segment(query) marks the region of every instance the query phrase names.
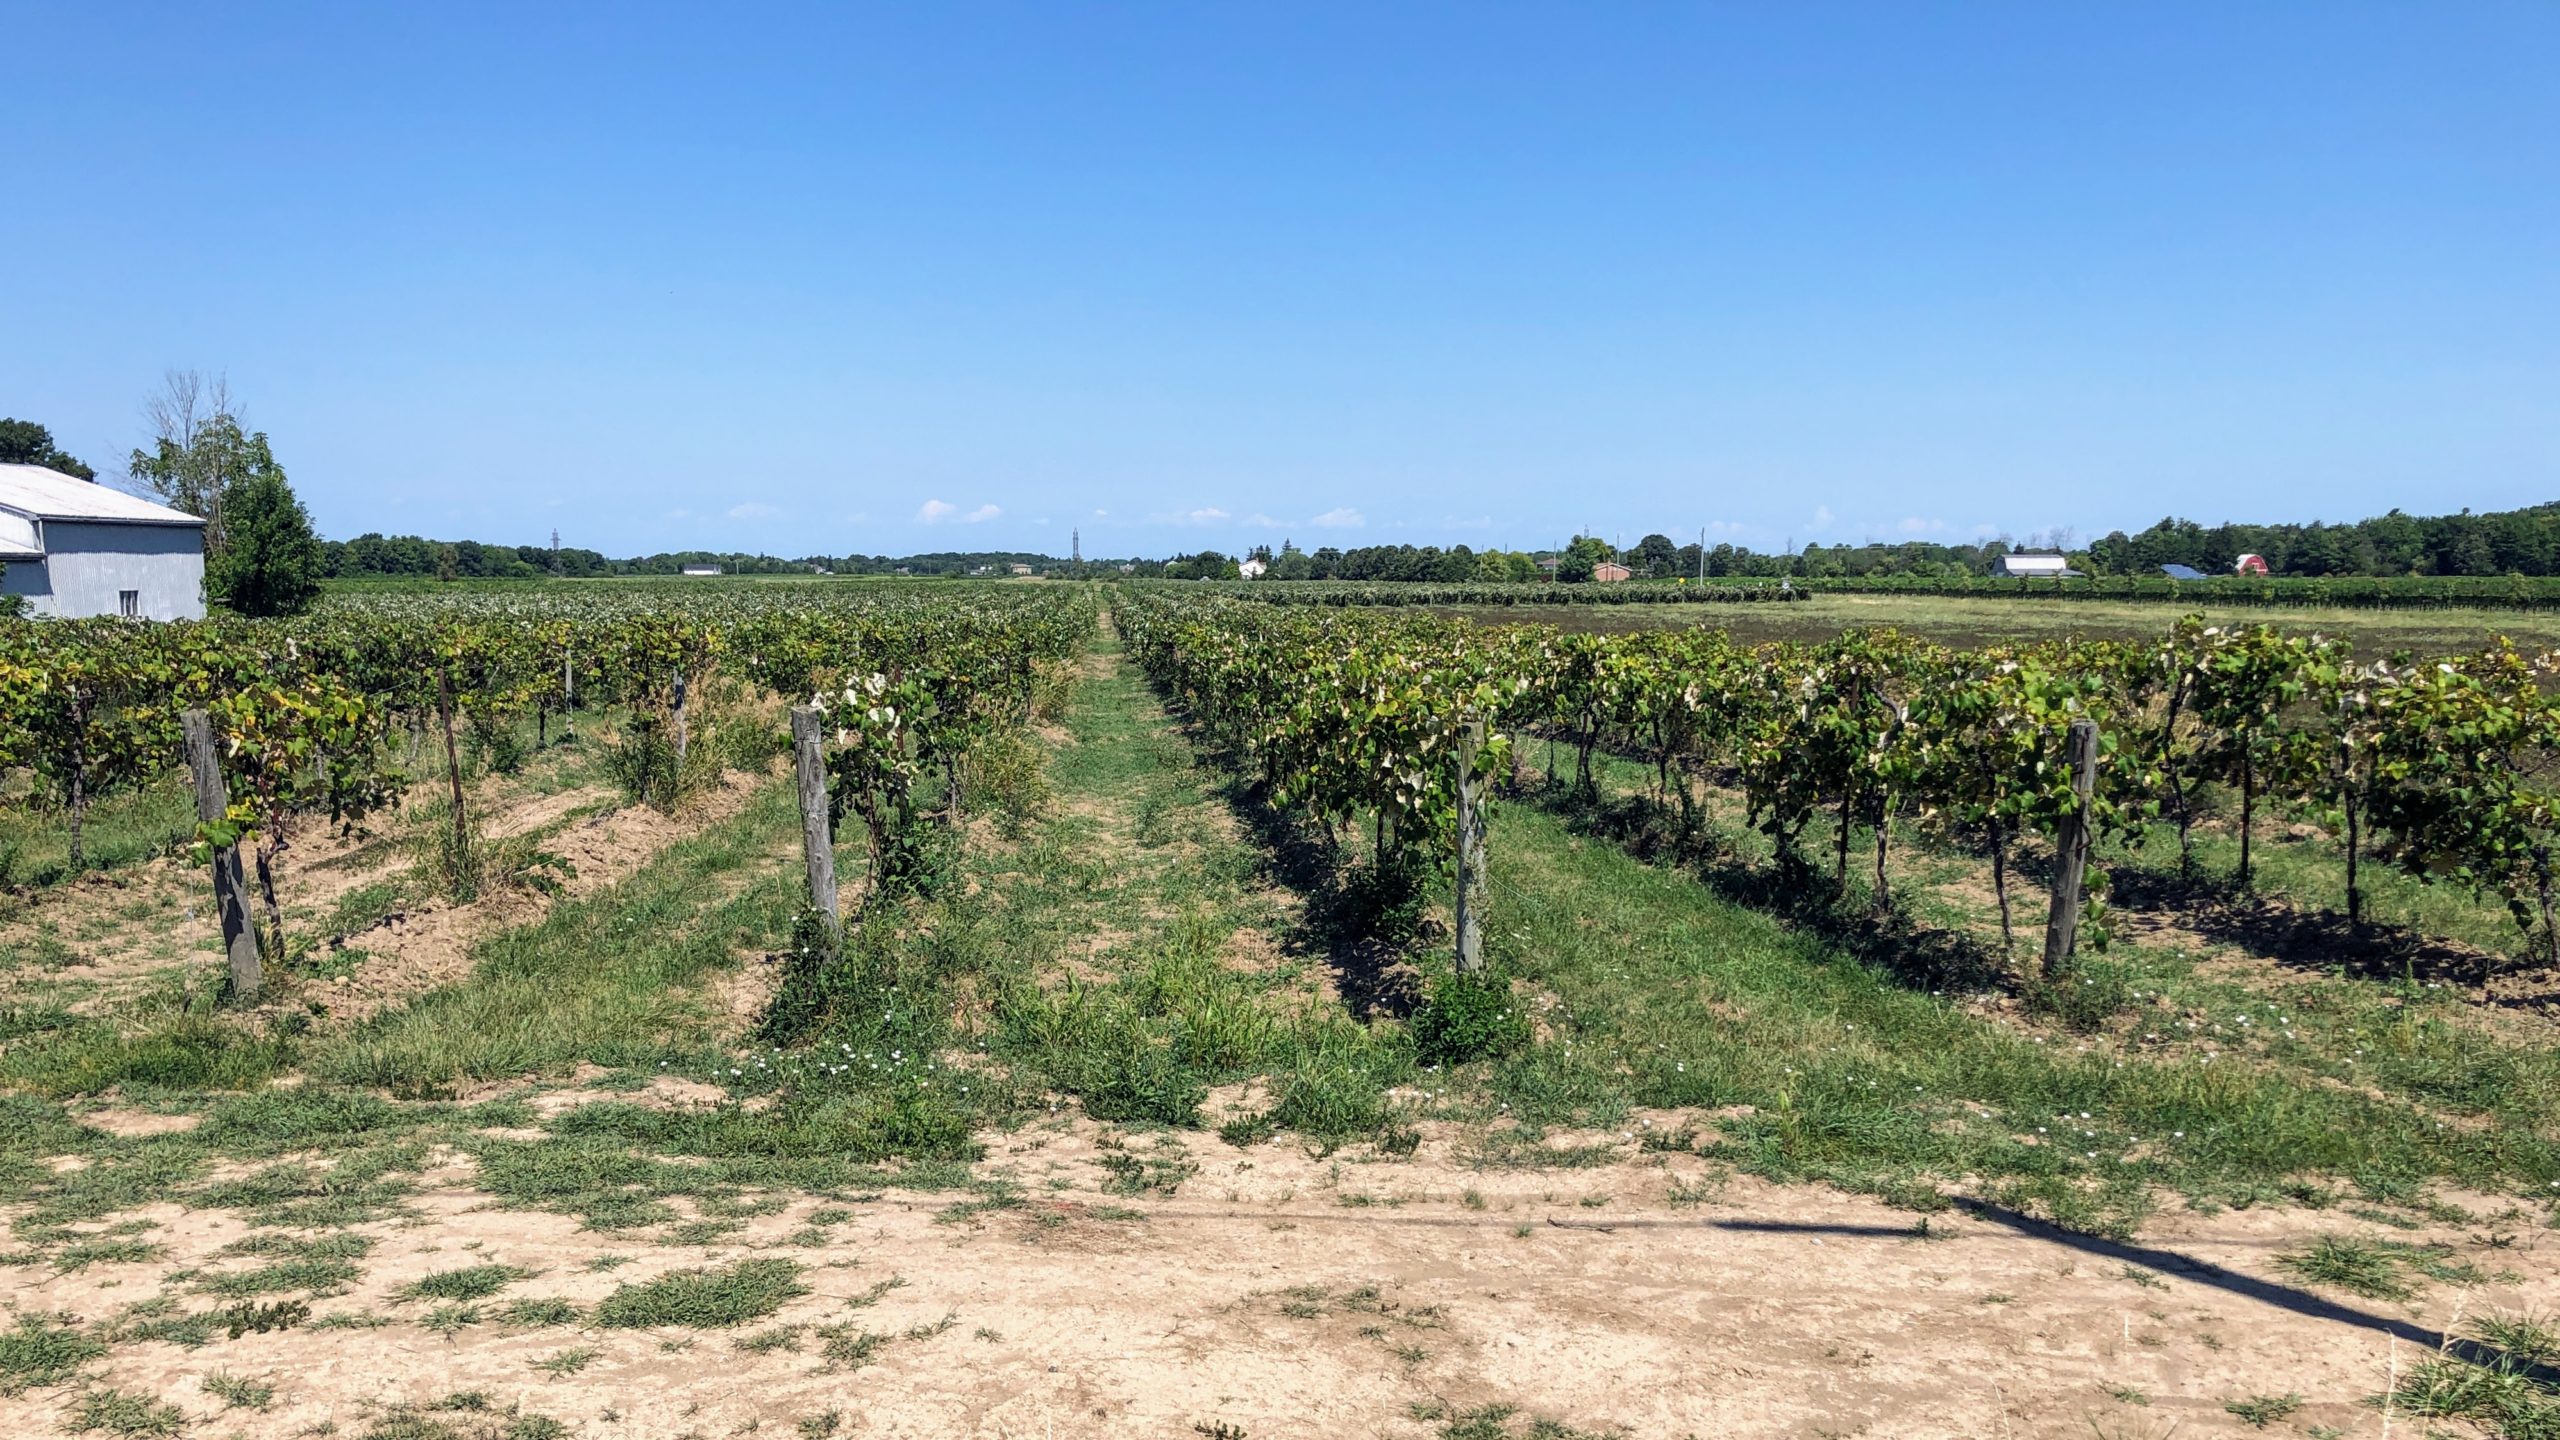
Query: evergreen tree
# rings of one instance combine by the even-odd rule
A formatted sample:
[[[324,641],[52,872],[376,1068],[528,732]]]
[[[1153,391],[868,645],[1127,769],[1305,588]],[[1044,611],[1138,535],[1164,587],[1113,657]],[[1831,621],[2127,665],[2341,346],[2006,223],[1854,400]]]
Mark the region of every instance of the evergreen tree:
[[[232,482],[227,499],[228,545],[208,563],[207,585],[214,598],[241,614],[260,617],[300,613],[319,595],[323,553],[307,512],[280,471],[271,470]]]

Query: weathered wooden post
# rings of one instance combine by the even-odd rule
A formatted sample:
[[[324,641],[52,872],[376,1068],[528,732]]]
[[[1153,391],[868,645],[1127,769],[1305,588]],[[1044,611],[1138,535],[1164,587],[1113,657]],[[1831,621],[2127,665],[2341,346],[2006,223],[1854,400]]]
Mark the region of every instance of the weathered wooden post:
[[[469,850],[468,830],[465,813],[465,799],[454,729],[455,701],[449,668],[439,668],[438,673],[438,706],[450,787],[455,860],[458,865]]]
[[[215,906],[224,938],[232,995],[243,1000],[254,999],[263,985],[259,937],[250,915],[246,882],[237,843],[212,846],[212,876]],[[193,779],[199,820],[208,825],[222,820],[228,812],[227,786],[221,772],[211,719],[207,711],[190,709],[182,713],[182,732]]]
[[[790,709],[798,798],[802,821],[805,864],[811,905],[826,926],[832,940],[842,939],[829,800],[822,753],[823,717],[815,706],[801,705]]]
[[[2057,830],[2055,867],[2050,912],[2042,963],[2043,976],[2050,981],[2065,973],[2074,952],[2083,903],[2083,882],[2091,840],[2090,809],[2095,777],[2098,735],[2094,721],[2079,718],[2069,728],[2065,759],[2075,803]]]
[[[687,713],[687,700],[688,686],[686,672],[679,666],[674,673],[672,713],[675,727],[675,758],[680,777],[686,759],[689,746],[689,725]]]
[[[1479,773],[1477,761],[1486,744],[1486,723],[1480,718],[1467,725],[1460,751],[1457,781],[1457,885],[1455,901],[1456,969],[1459,974],[1474,974],[1483,970],[1482,920],[1486,826],[1483,805],[1488,778]]]

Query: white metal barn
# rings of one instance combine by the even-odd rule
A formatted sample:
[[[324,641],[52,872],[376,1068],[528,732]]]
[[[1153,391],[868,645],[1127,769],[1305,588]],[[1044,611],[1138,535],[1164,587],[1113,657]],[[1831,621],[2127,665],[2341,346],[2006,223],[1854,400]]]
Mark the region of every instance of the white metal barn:
[[[61,617],[122,616],[157,620],[196,619],[204,616],[203,519],[41,466],[0,463],[0,593],[24,596],[32,613]]]
[[[2069,568],[2066,557],[2058,554],[2007,554],[1995,559],[1995,574],[2007,577],[2079,578],[2082,573]]]

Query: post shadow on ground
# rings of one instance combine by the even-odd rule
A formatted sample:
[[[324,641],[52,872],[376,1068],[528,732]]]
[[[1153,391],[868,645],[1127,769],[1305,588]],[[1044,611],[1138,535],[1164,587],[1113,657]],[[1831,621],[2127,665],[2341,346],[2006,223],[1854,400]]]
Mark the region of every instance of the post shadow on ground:
[[[2175,1250],[2078,1232],[1972,1197],[1952,1197],[1955,1206],[1975,1218],[2036,1240],[2169,1275],[2321,1322],[2345,1325],[2401,1340],[2428,1352],[2444,1352],[2481,1367],[2499,1368],[2545,1386],[2560,1385],[2560,1366],[2548,1362],[2529,1365],[2502,1348],[2332,1300],[2305,1289],[2256,1277]],[[1702,1229],[1749,1233],[1917,1241],[1913,1227],[1854,1223],[1813,1223],[1746,1218],[1656,1219],[1548,1219],[1549,1228],[1594,1233]],[[1458,1230],[1510,1226],[1512,1219],[1400,1215],[1348,1210],[1321,1218],[1340,1224]],[[1169,1218],[1305,1222],[1306,1214],[1223,1209],[1213,1212],[1155,1211]]]

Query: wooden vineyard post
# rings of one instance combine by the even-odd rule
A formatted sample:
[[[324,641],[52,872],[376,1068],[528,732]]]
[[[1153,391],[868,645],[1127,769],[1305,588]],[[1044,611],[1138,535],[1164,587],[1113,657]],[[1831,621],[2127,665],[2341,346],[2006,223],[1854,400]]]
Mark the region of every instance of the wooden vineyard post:
[[[1457,884],[1455,900],[1455,968],[1459,974],[1474,974],[1483,970],[1482,921],[1486,830],[1483,805],[1487,780],[1478,773],[1477,760],[1486,743],[1485,721],[1479,719],[1468,724],[1460,750],[1457,783]]]
[[[679,773],[681,774],[689,746],[689,733],[687,711],[687,678],[684,670],[678,666],[673,677],[673,698],[672,711],[675,728],[675,756]]]
[[[263,983],[259,937],[250,915],[246,883],[237,843],[212,846],[212,876],[215,905],[225,944],[231,993],[241,1000],[255,999]],[[182,732],[193,777],[198,819],[205,824],[220,822],[228,812],[227,787],[220,768],[210,715],[202,710],[186,710],[182,716]]]
[[[445,753],[447,758],[452,808],[452,824],[454,836],[454,854],[458,859],[469,850],[463,785],[460,775],[454,727],[455,704],[449,668],[439,668],[438,673],[438,706]]]
[[[828,795],[822,752],[822,716],[814,706],[801,705],[790,709],[798,799],[802,821],[805,863],[811,907],[820,915],[832,941],[842,939]]]
[[[575,742],[575,719],[576,697],[574,663],[574,658],[564,655],[563,664],[564,704],[564,741]]]
[[[2066,760],[2074,802],[2071,812],[2064,817],[2056,835],[2056,858],[2050,911],[2042,962],[2045,979],[2057,979],[2066,971],[2074,951],[2083,904],[2082,891],[2090,840],[2090,810],[2097,756],[2097,730],[2093,720],[2073,720],[2068,733]]]

